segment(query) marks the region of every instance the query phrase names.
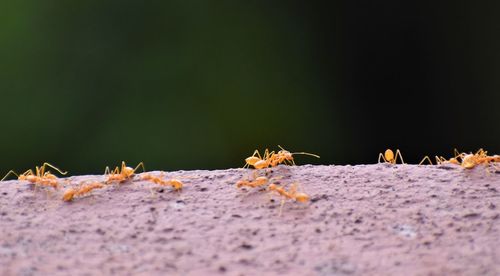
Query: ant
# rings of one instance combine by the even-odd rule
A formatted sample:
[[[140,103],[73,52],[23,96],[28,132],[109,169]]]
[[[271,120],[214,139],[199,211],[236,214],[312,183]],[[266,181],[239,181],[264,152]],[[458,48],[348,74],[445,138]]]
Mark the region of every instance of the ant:
[[[36,166],[34,171],[30,169],[23,173],[19,175],[13,170],[10,170],[0,181],[4,181],[10,174],[16,175],[20,181],[25,180],[33,184],[37,184],[43,186],[50,186],[57,190],[58,184],[57,177],[49,171],[45,171],[47,167],[51,168],[55,170],[62,175],[66,175],[68,173],[62,171],[56,167],[46,162],[40,167]]]
[[[271,167],[274,167],[280,164],[285,163],[283,164],[295,165],[293,155],[298,155],[298,154],[302,155],[306,155],[318,158],[320,158],[321,157],[315,154],[304,152],[296,152],[292,153],[285,149],[279,145],[278,146],[281,150],[276,154],[272,155],[270,159],[270,163]]]
[[[387,149],[384,153],[385,154],[379,153],[379,155],[378,162],[379,164],[382,158],[385,163],[394,164],[396,165],[398,154],[403,165],[404,164],[405,164],[400,151],[401,150],[397,149],[395,155],[394,153],[391,149]]]
[[[273,151],[269,152],[267,148],[264,153],[264,158],[262,158],[258,151],[259,150],[255,150],[253,155],[245,159],[246,163],[244,167],[252,166],[256,169],[260,169],[270,167],[274,167],[281,164],[295,165],[294,161],[293,156],[299,154],[312,156],[320,159],[320,156],[310,153],[302,152],[298,152],[292,153],[286,150],[278,144],[278,146],[281,150],[276,153]]]
[[[281,216],[283,207],[286,199],[292,199],[298,202],[305,203],[309,201],[309,197],[307,194],[303,193],[297,192],[297,184],[293,183],[295,184],[292,184],[290,189],[291,190],[287,191],[281,186],[279,186],[275,184],[270,184],[267,189],[268,191],[273,192],[273,191],[278,193],[279,195],[283,197],[280,207],[279,216]]]
[[[238,188],[240,188],[244,186],[250,187],[252,188],[259,187],[263,186],[267,184],[269,180],[267,177],[263,176],[260,176],[256,178],[252,181],[246,180],[240,180],[236,182],[237,189]]]
[[[141,180],[149,181],[162,186],[171,186],[177,191],[182,189],[183,188],[183,184],[180,180],[173,178],[169,180],[166,180],[162,179],[163,173],[160,177],[156,177],[149,174],[144,174],[143,176],[142,174]]]
[[[135,171],[141,166],[144,172],[145,170],[143,162],[141,162],[134,168],[128,167],[124,161],[122,161],[121,168],[117,167],[112,171],[110,171],[109,167],[105,167],[105,175],[107,175],[107,180],[104,182],[107,184],[114,182],[122,183],[126,181],[131,179],[135,175]]]
[[[65,191],[63,198],[64,201],[71,201],[74,197],[79,196],[81,196],[91,192],[92,190],[99,189],[103,188],[104,186],[102,183],[98,182],[93,182],[93,183],[82,185],[79,187],[75,188],[71,188]]]
[[[447,160],[446,158],[436,156],[436,164],[444,164],[449,163],[459,165],[466,169],[471,169],[479,164],[489,164],[495,162],[500,162],[500,155],[488,156],[487,151],[480,149],[475,153],[471,153],[467,154],[463,152],[461,154],[456,148],[454,151],[455,156]],[[427,156],[419,163],[422,164],[426,159],[432,164],[431,159]]]
[[[482,150],[484,149],[479,149],[475,154],[469,153],[471,154],[464,154],[462,158],[462,162],[461,165],[462,167],[467,169],[471,169],[477,165],[480,164],[489,164],[495,162],[500,162],[500,157],[499,155],[489,156],[487,155],[487,151]]]

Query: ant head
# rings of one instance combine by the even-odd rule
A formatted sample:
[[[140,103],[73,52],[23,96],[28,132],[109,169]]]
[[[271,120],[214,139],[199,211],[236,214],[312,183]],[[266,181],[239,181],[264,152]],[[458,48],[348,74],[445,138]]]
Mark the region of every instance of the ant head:
[[[236,182],[236,186],[239,188],[243,186],[246,182],[247,181],[241,180],[240,180]]]
[[[171,179],[170,181],[172,185],[175,190],[179,190],[182,189],[183,185],[183,183],[179,180],[175,179]]]
[[[25,179],[20,179],[22,180],[26,180],[30,182],[36,182],[37,177],[34,175],[29,175],[25,176]]]
[[[281,150],[277,153],[280,155],[285,159],[288,160],[293,160],[292,152],[291,154],[289,151],[285,150]]]
[[[303,193],[297,193],[295,197],[296,201],[303,203],[307,202],[308,200],[309,202],[309,196],[307,194]]]
[[[75,191],[74,189],[70,189],[66,191],[63,196],[63,200],[66,201],[71,201],[73,199]]]
[[[269,190],[275,190],[277,187],[277,185],[273,183],[271,184],[269,184],[268,189]]]

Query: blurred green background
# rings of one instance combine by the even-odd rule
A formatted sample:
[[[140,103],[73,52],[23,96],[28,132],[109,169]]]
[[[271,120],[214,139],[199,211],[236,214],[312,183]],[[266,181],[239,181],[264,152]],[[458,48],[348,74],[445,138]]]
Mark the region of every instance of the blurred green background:
[[[10,169],[21,171],[47,161],[75,174],[101,173],[106,165],[115,166],[123,159],[131,165],[144,161],[148,170],[206,169],[240,167],[254,149],[275,148],[279,144],[292,151],[305,151],[319,154],[323,158],[297,157],[297,162],[319,164],[375,163],[378,153],[389,147],[400,148],[408,161],[417,162],[426,154],[451,155],[454,146],[469,152],[481,147],[499,153],[500,53],[498,5],[476,4],[458,1],[452,4],[422,3],[332,1],[322,5],[300,1],[275,2],[263,1],[54,1],[6,1],[0,4],[0,80],[1,102],[0,169],[6,172]]]

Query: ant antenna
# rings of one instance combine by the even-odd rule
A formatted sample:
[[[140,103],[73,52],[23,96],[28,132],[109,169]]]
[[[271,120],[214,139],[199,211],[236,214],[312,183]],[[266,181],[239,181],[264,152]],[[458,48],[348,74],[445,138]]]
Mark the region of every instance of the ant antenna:
[[[46,162],[41,166],[43,167],[47,167],[47,166],[51,168],[52,168],[58,172],[62,175],[66,175],[68,172],[66,171],[64,172],[59,169],[56,167]]]
[[[294,155],[298,154],[302,155],[306,155],[318,158],[320,158],[320,156],[315,154],[304,152],[294,152],[290,154]],[[278,147],[282,150],[286,151],[282,146],[278,145]]]

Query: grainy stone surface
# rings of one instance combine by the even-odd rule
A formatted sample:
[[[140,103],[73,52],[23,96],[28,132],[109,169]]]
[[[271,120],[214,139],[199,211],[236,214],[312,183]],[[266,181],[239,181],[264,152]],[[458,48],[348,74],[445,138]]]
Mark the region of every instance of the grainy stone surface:
[[[187,171],[167,172],[165,178],[176,177],[185,182],[183,192],[174,192],[169,188],[159,188],[152,183],[137,181],[107,187],[68,203],[61,200],[63,188],[58,191],[34,187],[26,182],[8,181],[0,183],[0,275],[94,275],[98,274],[135,275],[353,275],[500,275],[500,173],[481,167],[466,171],[457,166],[428,166],[379,164],[350,166],[314,166],[280,167],[267,170],[267,174],[279,178],[280,184],[300,183],[302,191],[312,196],[308,204],[288,201],[284,206],[283,214],[279,216],[280,197],[274,196],[272,201],[266,192],[258,189],[245,190],[237,189],[234,184],[238,180],[252,176],[253,171],[241,169],[210,171]],[[103,176],[80,176],[63,179],[67,186],[77,185],[84,180],[102,180]]]

